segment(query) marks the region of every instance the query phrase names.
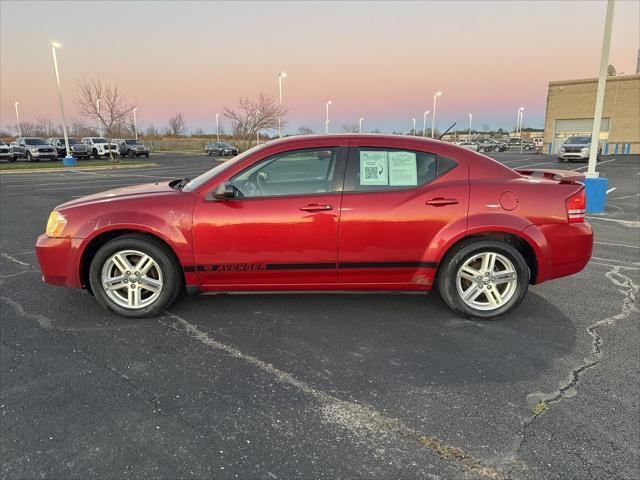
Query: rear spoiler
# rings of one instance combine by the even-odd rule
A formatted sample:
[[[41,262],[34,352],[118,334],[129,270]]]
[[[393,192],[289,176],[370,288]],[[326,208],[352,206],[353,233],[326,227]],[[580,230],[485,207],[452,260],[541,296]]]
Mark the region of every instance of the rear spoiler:
[[[582,182],[585,178],[584,174],[574,171],[569,170],[545,169],[513,169],[518,173],[525,176],[538,177],[554,180],[564,184],[573,184],[578,182]]]

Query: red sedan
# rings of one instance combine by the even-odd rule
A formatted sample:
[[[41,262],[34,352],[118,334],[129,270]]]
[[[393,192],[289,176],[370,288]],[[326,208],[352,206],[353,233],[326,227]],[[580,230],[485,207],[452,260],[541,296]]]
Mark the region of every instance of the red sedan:
[[[112,190],[67,202],[51,212],[45,233],[38,238],[36,249],[45,283],[87,288],[104,307],[128,317],[152,317],[169,307],[183,289],[205,292],[252,291],[391,291],[424,292],[437,287],[446,303],[460,315],[488,319],[512,311],[523,299],[530,285],[582,271],[590,258],[593,240],[592,229],[585,221],[585,192],[578,173],[562,171],[515,171],[483,155],[448,143],[414,137],[378,135],[334,135],[294,137],[265,143],[195,178],[154,183]]]

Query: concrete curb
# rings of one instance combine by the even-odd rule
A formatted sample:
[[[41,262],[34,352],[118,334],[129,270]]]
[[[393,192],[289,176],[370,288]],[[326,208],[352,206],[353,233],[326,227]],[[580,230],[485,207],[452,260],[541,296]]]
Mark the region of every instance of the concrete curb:
[[[60,168],[32,169],[22,169],[0,170],[0,175],[20,174],[29,173],[65,172],[74,171],[97,170],[131,169],[153,167],[160,166],[156,163],[146,163],[139,165],[111,165],[90,167],[92,166],[84,167],[78,166],[74,167]]]

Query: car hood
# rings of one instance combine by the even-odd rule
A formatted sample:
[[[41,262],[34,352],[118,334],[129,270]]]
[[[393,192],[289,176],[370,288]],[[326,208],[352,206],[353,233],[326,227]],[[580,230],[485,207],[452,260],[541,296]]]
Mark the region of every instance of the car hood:
[[[113,189],[75,199],[60,205],[55,210],[60,210],[97,203],[114,201],[152,195],[161,195],[171,193],[176,193],[177,191],[169,186],[169,181],[162,182],[143,184]]]

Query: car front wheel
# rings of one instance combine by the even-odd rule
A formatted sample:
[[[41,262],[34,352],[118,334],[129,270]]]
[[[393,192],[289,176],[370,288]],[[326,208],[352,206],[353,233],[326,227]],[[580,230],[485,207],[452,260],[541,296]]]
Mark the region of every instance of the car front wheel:
[[[132,234],[122,236],[108,242],[98,250],[90,264],[89,277],[91,289],[99,303],[104,307],[126,317],[142,318],[158,315],[174,302],[182,288],[183,280],[179,265],[165,245],[158,240],[141,235]]]
[[[530,274],[528,266],[521,253],[507,243],[496,240],[483,240],[473,239],[461,243],[453,248],[444,258],[437,279],[440,294],[450,308],[463,316],[481,319],[492,319],[512,311],[523,300],[528,288]]]

